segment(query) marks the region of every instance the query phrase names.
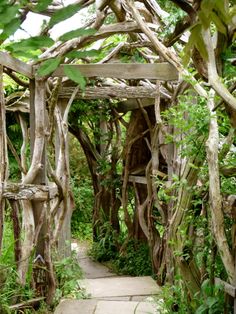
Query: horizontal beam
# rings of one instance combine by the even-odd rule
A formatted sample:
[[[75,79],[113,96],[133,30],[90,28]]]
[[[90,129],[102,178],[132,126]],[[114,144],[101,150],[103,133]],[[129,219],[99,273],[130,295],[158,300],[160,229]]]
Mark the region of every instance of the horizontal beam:
[[[28,307],[39,303],[46,299],[46,297],[37,297],[39,298],[35,298],[30,300],[24,301],[20,303],[13,305],[9,306],[9,309],[12,310],[19,310],[23,308],[27,308]]]
[[[224,281],[219,278],[215,278],[215,284],[220,285],[222,285],[224,288],[224,290],[226,293],[234,298],[236,298],[236,287]]]
[[[4,52],[0,52],[0,64],[7,68],[8,68],[27,77],[31,79],[33,79],[33,67],[30,65],[10,56],[9,54]]]
[[[24,184],[14,183],[9,183],[3,188],[2,193],[2,197],[6,199],[19,200],[31,200],[42,201],[46,201],[53,198],[57,195],[57,188],[53,186],[52,187],[41,185]]]
[[[145,176],[130,175],[128,181],[128,182],[137,183],[143,184],[147,184],[147,180]],[[161,177],[163,177],[166,175],[163,172],[159,171],[157,171],[157,175]]]
[[[66,65],[72,67],[79,70],[84,77],[95,77],[108,78],[131,79],[152,79],[156,80],[167,81],[178,80],[178,73],[174,66],[168,63],[141,64],[139,63],[109,63],[105,64],[96,64]],[[66,75],[64,71],[64,65],[62,65],[50,76],[55,77],[65,77]]]
[[[143,184],[147,184],[147,180],[146,177],[142,176],[134,176],[130,175],[128,181],[128,182],[137,183]]]
[[[76,94],[75,99],[120,99],[141,98],[154,98],[158,97],[157,89],[150,87],[136,86],[136,87],[113,85],[114,86],[96,87],[86,87],[84,91],[80,91]],[[70,99],[75,87],[63,87],[59,92],[59,98],[66,98]]]
[[[137,100],[138,99],[129,99],[122,101],[118,102],[116,110],[121,113],[126,113],[126,112],[134,110],[139,109],[139,104]],[[155,102],[155,100],[151,98],[144,98],[140,101],[142,102],[142,106],[143,108],[151,106],[153,106]]]

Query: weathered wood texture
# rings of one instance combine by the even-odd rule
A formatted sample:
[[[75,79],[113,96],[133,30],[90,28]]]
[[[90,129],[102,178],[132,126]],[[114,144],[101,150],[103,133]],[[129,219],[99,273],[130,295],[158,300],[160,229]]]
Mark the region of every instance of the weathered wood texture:
[[[7,68],[8,68],[25,76],[32,79],[33,77],[33,68],[32,66],[21,61],[15,58],[11,57],[8,53],[2,52],[0,52],[0,64]]]
[[[145,185],[147,184],[147,180],[146,177],[142,176],[134,176],[130,175],[128,181],[129,182],[136,183],[145,184]]]
[[[66,65],[74,68],[79,70],[83,76],[88,77],[100,77],[109,78],[132,79],[152,79],[164,81],[178,80],[178,74],[174,66],[168,63],[163,62],[163,63],[148,64],[130,63],[118,63],[100,64],[96,64]],[[50,76],[55,77],[65,77],[64,69],[64,65],[62,65]]]
[[[5,198],[15,200],[30,200],[45,201],[52,198],[56,197],[57,193],[58,192],[56,187],[51,187],[42,185],[26,184],[9,183],[3,188],[2,192],[3,198]]]
[[[137,183],[143,184],[147,184],[147,178],[145,176],[129,175],[128,182]],[[157,171],[157,175],[163,178],[165,175],[165,174],[159,171]]]
[[[44,300],[45,300],[45,297],[40,297],[36,298],[29,300],[13,305],[9,306],[10,310],[19,310],[25,308],[27,308],[36,304],[38,304]]]
[[[86,87],[85,91],[78,91],[75,98],[76,99],[118,99],[139,98],[155,98],[158,96],[158,92],[155,88],[139,86],[135,87],[123,86],[119,86],[113,85],[115,86],[95,87]],[[70,98],[75,88],[73,87],[64,87],[60,90],[59,94],[59,98]]]
[[[126,113],[126,112],[134,110],[139,108],[139,104],[137,100],[138,99],[132,98],[134,99],[129,99],[122,101],[118,102],[116,110],[121,113]],[[142,98],[142,106],[143,108],[151,106],[153,106],[155,101],[153,98]]]
[[[224,281],[219,278],[215,278],[215,284],[220,285],[224,287],[224,290],[226,293],[234,298],[236,298],[236,287],[235,287],[232,285]]]

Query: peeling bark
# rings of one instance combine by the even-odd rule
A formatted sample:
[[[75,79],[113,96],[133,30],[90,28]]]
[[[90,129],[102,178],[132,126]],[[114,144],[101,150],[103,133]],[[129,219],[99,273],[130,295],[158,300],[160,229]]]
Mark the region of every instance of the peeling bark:
[[[211,90],[209,99],[208,100],[208,107],[211,117],[209,128],[209,136],[206,145],[207,156],[209,176],[209,192],[210,208],[212,220],[212,226],[217,246],[223,263],[226,271],[229,277],[230,283],[233,283],[235,279],[235,271],[233,257],[230,250],[226,237],[224,227],[224,218],[222,208],[222,199],[220,189],[219,167],[218,162],[218,154],[219,138],[217,118],[213,111],[214,107],[214,97],[215,93]]]

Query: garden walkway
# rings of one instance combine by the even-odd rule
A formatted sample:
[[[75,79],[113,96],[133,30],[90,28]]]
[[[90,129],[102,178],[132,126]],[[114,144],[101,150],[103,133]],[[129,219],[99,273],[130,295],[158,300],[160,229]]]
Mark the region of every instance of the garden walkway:
[[[151,277],[141,277],[119,276],[111,272],[108,268],[101,264],[93,261],[87,256],[86,247],[85,245],[80,245],[76,248],[75,244],[72,246],[78,250],[78,254],[79,262],[84,274],[85,279],[81,280],[79,284],[81,288],[85,288],[89,298],[84,300],[62,300],[56,309],[55,314],[159,314],[157,306],[153,301],[153,296],[157,295],[160,291],[160,289]]]

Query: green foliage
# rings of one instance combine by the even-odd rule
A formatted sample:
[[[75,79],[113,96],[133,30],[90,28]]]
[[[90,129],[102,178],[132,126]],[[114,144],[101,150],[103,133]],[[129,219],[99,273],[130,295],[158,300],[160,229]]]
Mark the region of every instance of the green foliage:
[[[225,5],[225,2],[221,0],[201,0],[201,7],[197,14],[199,19],[197,23],[192,26],[191,30],[191,34],[187,43],[184,48],[183,63],[186,67],[191,57],[192,51],[195,46],[205,61],[208,58],[205,44],[202,35],[202,30],[210,28],[212,32],[217,31],[227,36],[227,27],[232,21],[232,15],[229,9],[229,6]]]
[[[14,259],[14,244],[12,224],[7,217],[4,224],[3,249],[0,258],[0,313],[5,314],[9,313],[9,305],[24,301],[35,297],[34,293],[31,288],[31,277],[28,273],[26,285],[23,289],[17,282],[17,278],[18,276]],[[78,298],[82,298],[85,296],[85,292],[78,287],[78,279],[82,278],[82,272],[77,259],[76,255],[72,255],[72,257],[59,260],[54,263],[57,282],[57,288],[54,303],[56,305],[62,297]],[[36,313],[49,313],[43,303],[41,309]],[[34,309],[30,309],[27,313],[34,313]]]
[[[138,276],[149,276],[153,274],[151,261],[149,248],[147,243],[139,242],[132,240],[127,244],[125,251],[126,252],[119,253],[113,261],[115,269],[117,272],[125,275]]]
[[[84,77],[81,73],[79,69],[72,67],[74,66],[68,65],[64,65],[64,71],[65,73],[68,77],[70,79],[78,84],[82,90],[84,90],[86,85],[86,81]]]
[[[194,299],[191,302],[188,296],[184,283],[181,278],[177,276],[173,285],[166,284],[162,289],[161,294],[157,299],[162,298],[162,301],[157,300],[158,305],[159,305],[164,313],[169,314],[176,313],[183,314],[187,313],[192,314],[223,314],[226,306],[224,298],[224,292],[222,286],[217,285],[212,287],[208,278],[202,284],[200,293],[195,295]]]
[[[90,240],[92,235],[92,215],[94,199],[92,183],[90,177],[90,175],[86,159],[82,150],[82,149],[75,138],[71,136],[69,143],[70,161],[71,181],[71,185],[74,197],[75,207],[72,216],[71,226],[72,236],[77,239],[82,240]]]
[[[192,313],[190,309],[190,305],[188,301],[188,297],[185,288],[183,281],[178,277],[176,277],[175,280],[175,284],[169,285],[171,284],[167,284],[164,286],[162,288],[160,296],[158,296],[158,298],[157,302],[163,312],[163,313],[168,314],[177,313],[181,314]]]
[[[22,288],[17,282],[17,277],[18,277],[14,260],[14,242],[12,224],[7,216],[4,223],[3,246],[2,253],[0,257],[0,303],[2,312],[0,310],[0,313],[7,313],[9,305],[32,298],[34,295],[32,290],[31,290],[29,277],[27,280],[26,287]]]
[[[18,28],[19,28],[21,23],[19,18],[14,18],[12,21],[5,25],[4,24],[4,28],[1,34],[0,35],[0,40],[3,41],[5,40],[10,36],[15,33]]]
[[[76,4],[71,4],[61,9],[56,11],[52,16],[49,22],[49,27],[52,27],[58,23],[63,21],[71,17],[77,13],[80,8],[80,5]]]
[[[197,48],[204,60],[207,60],[208,57],[207,52],[203,39],[201,35],[202,27],[200,23],[196,24],[191,28],[191,34],[187,43],[184,48],[183,53],[183,59],[182,57],[183,65],[186,66],[187,66],[189,62],[192,52],[192,50],[194,46]]]
[[[224,51],[221,56],[222,58],[224,67],[223,68],[223,74],[224,80],[226,83],[230,82],[230,83],[235,81],[236,71],[235,66],[236,65],[232,64],[232,60],[234,60],[236,51],[236,41],[234,40],[232,44],[228,47]]]
[[[61,61],[61,58],[59,57],[55,57],[57,58],[52,58],[45,61],[41,63],[40,67],[38,68],[37,73],[40,76],[45,76],[50,74],[51,73],[56,70],[59,65]]]
[[[52,46],[54,43],[53,39],[49,37],[45,36],[34,36],[36,37],[31,37],[27,39],[24,39],[18,42],[14,42],[10,44],[5,47],[8,51],[17,56],[24,56],[32,58],[38,57],[37,56],[40,52],[41,54],[42,49],[48,47]]]
[[[209,279],[207,279],[202,283],[200,296],[196,295],[196,304],[197,302],[196,314],[219,314],[223,313],[227,305],[225,303],[224,295],[224,291],[223,287],[218,285],[214,286],[211,285]]]
[[[9,1],[5,0],[1,0],[0,5],[0,29],[1,31],[0,36],[0,40],[3,41],[6,39],[16,31],[19,27],[21,22],[20,23],[19,12],[20,6],[17,4],[13,4],[9,5]]]
[[[119,249],[125,241],[123,236],[118,236],[112,229],[108,221],[103,225],[102,230],[99,231],[100,236],[97,241],[93,243],[92,247],[89,253],[92,258],[97,261],[102,262],[109,262],[110,267],[116,272],[120,274],[126,275],[137,276],[147,276],[153,274],[150,256],[149,248],[147,243],[133,240],[129,240],[122,251]]]
[[[47,9],[48,5],[49,5],[54,1],[52,0],[40,0],[34,8],[35,11],[40,12],[41,12]]]
[[[54,302],[57,303],[63,297],[67,297],[79,299],[85,297],[85,292],[84,290],[79,288],[78,280],[82,278],[82,272],[77,259],[76,253],[71,255],[73,256],[72,257],[66,258],[64,258],[55,262],[54,263],[55,271],[58,285],[57,288]]]
[[[223,194],[228,195],[234,195],[236,190],[236,179],[235,177],[231,177],[227,178],[223,176],[221,176],[221,190]]]
[[[193,96],[189,94],[179,96],[178,105],[174,106],[162,113],[164,118],[170,126],[171,125],[174,129],[174,133],[166,136],[166,143],[173,141],[181,150],[181,156],[195,156],[200,153],[204,158],[205,152],[203,141],[208,135],[209,115],[208,111],[205,105],[205,100],[197,96]]]
[[[73,184],[72,189],[73,187],[73,192],[75,199],[75,208],[72,215],[72,220],[71,224],[72,228],[72,236],[77,239],[82,240],[90,240],[92,235],[92,217],[93,201],[94,203],[93,196],[93,191],[91,187],[91,182],[87,179],[80,182]]]
[[[93,259],[98,261],[101,262],[109,261],[116,258],[117,254],[116,237],[116,235],[109,222],[106,222],[99,230],[98,235],[99,233],[98,238],[96,242],[94,242],[92,247],[89,252],[89,254]]]

